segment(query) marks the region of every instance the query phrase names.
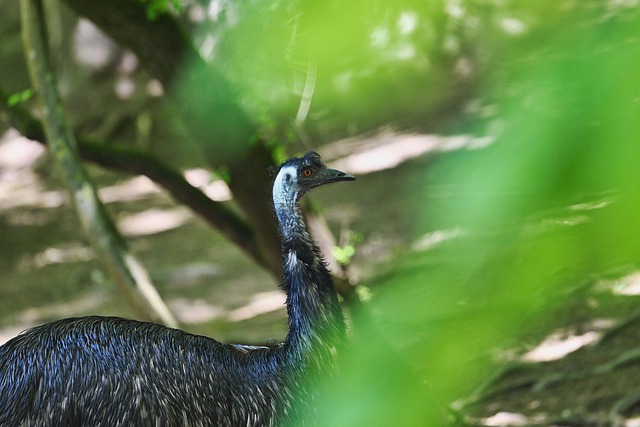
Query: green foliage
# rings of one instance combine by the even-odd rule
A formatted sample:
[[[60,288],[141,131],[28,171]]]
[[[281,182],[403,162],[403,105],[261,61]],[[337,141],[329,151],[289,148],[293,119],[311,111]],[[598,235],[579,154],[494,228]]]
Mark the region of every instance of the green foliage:
[[[402,252],[387,268],[387,273],[361,289],[370,290],[372,319],[359,312],[353,315],[354,340],[343,362],[344,382],[321,399],[321,425],[417,426],[444,424],[439,408],[465,396],[492,369],[495,352],[514,344],[522,332],[563,305],[572,288],[599,276],[637,269],[640,257],[640,175],[637,168],[640,157],[640,23],[637,2],[602,2],[594,0],[494,1],[281,1],[222,2],[220,14],[196,34],[197,45],[214,67],[186,71],[173,90],[186,93],[184,105],[201,106],[202,114],[188,123],[214,123],[202,133],[218,155],[230,158],[244,154],[250,141],[267,140],[276,160],[286,159],[286,143],[296,139],[291,126],[306,93],[311,99],[304,130],[321,141],[388,125],[431,131],[446,128],[493,141],[488,148],[445,154],[433,160],[419,185],[444,190],[415,201],[415,181],[407,191],[413,209],[406,209],[419,230],[459,230],[452,239],[434,249]],[[179,0],[142,0],[152,20],[182,8]],[[344,263],[354,254],[354,244],[346,244],[335,255]],[[11,98],[17,104],[31,95],[26,91]],[[246,111],[251,120],[239,118],[238,110]]]
[[[7,100],[7,104],[10,108],[19,104],[27,101],[32,98],[33,94],[33,90],[31,87],[20,92],[10,95]]]
[[[155,21],[161,16],[167,14],[174,14],[182,10],[183,6],[181,0],[138,0],[144,4],[146,9],[147,17],[150,21]]]
[[[357,246],[362,242],[363,238],[362,233],[355,233],[351,232],[347,234],[346,238],[340,238],[345,241],[339,245],[332,248],[331,253],[338,263],[344,266],[348,265],[355,254]]]
[[[389,272],[370,285],[375,292],[371,304],[376,322],[354,316],[355,340],[344,362],[345,383],[327,393],[322,414],[329,420],[322,425],[433,426],[447,423],[437,410],[424,409],[433,400],[443,408],[466,395],[490,372],[500,351],[516,344],[522,333],[563,306],[572,289],[604,275],[627,273],[638,268],[640,259],[640,175],[637,168],[640,152],[640,44],[637,37],[640,21],[637,11],[602,18],[601,10],[576,7],[560,12],[553,6],[545,10],[527,12],[563,25],[543,25],[526,36],[503,35],[502,43],[490,38],[479,48],[502,61],[483,75],[481,102],[496,113],[488,118],[482,114],[474,115],[464,130],[493,138],[490,147],[442,156],[424,174],[424,185],[449,189],[448,193],[423,201],[423,212],[414,219],[421,229],[462,230],[457,237],[431,250],[406,252],[388,267]]]
[[[291,138],[288,131],[307,107],[303,126],[310,139],[344,134],[347,128],[360,132],[379,126],[381,122],[397,121],[406,123],[408,119],[432,110],[437,103],[453,94],[443,89],[441,84],[451,77],[451,65],[442,59],[441,30],[447,19],[438,0],[427,7],[415,1],[379,2],[340,2],[333,0],[324,2],[227,2],[215,21],[196,32],[196,44],[202,44],[205,56],[220,69],[236,89],[242,104],[266,134],[271,134],[283,142]]]
[[[334,258],[342,265],[348,265],[351,259],[355,254],[355,247],[350,244],[339,247],[337,246],[332,249],[331,253]]]

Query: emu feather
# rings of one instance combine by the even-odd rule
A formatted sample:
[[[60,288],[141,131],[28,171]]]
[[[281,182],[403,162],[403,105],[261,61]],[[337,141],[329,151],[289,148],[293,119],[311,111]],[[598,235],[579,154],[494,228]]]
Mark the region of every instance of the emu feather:
[[[317,153],[310,152],[301,158],[292,158],[282,164],[274,181],[273,198],[281,236],[284,272],[283,287],[286,293],[289,330],[286,341],[270,348],[225,344],[209,338],[154,324],[125,319],[93,316],[61,320],[30,329],[0,347],[0,426],[250,426],[299,425],[306,414],[313,413],[314,389],[308,378],[332,377],[336,358],[345,340],[345,323],[334,286],[318,248],[307,233],[298,204],[301,197],[315,187],[333,182],[354,180],[354,176],[325,167]]]

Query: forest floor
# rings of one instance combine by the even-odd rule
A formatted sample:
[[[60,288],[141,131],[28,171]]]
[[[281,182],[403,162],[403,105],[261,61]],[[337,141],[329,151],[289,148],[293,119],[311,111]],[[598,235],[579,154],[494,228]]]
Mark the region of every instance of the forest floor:
[[[508,426],[640,426],[640,298],[640,277],[630,276],[622,280],[591,283],[572,291],[571,304],[527,332],[521,348],[500,351],[494,375],[472,395],[453,403],[463,425]],[[271,338],[282,340],[286,333],[286,315],[277,280],[255,265],[206,224],[175,203],[145,178],[118,175],[90,168],[110,212],[185,330],[230,342],[262,344]],[[13,136],[0,140],[0,344],[27,327],[64,317],[98,314],[135,318],[136,314],[123,302],[117,288],[103,273],[40,147]],[[410,162],[386,165],[380,170],[357,170],[357,163],[338,159],[335,165],[358,175],[358,187],[345,185],[337,192],[320,190],[313,194],[337,236],[357,231],[363,237],[349,272],[355,281],[375,277],[377,264],[393,258],[394,253],[420,239],[422,231],[397,215],[397,206],[412,206],[405,192],[385,192],[386,202],[381,205],[379,189],[405,185],[420,178],[427,159],[418,157]],[[429,150],[415,150],[407,158],[420,155]],[[225,198],[224,188],[220,186],[216,197]],[[410,194],[414,201],[424,194]],[[415,140],[407,146],[417,147]]]
[[[538,329],[529,331],[530,344],[516,352],[505,356],[505,363],[495,365],[495,373],[466,402],[459,402],[465,425],[506,426],[580,426],[607,427],[622,426],[631,427],[640,426],[640,318],[639,304],[640,277],[636,275],[617,281],[594,285],[578,291],[571,299],[572,303]]]

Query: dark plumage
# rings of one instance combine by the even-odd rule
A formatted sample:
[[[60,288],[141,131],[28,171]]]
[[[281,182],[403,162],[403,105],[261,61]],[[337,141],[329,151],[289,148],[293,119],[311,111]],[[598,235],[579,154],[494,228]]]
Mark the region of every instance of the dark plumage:
[[[299,198],[312,188],[329,183],[356,179],[351,175],[324,167],[318,154],[310,152],[301,158],[292,158],[282,164],[274,181],[273,198],[281,234],[284,269],[283,287],[286,293],[289,331],[285,342],[272,347],[255,347],[225,344],[215,340],[154,324],[118,318],[86,317],[57,321],[28,330],[0,347],[0,426],[36,425],[47,426],[268,426],[287,422],[297,426],[303,414],[313,410],[314,390],[305,379],[314,376],[325,377],[333,375],[335,358],[345,340],[345,324],[333,283],[316,246],[307,232],[298,205]]]

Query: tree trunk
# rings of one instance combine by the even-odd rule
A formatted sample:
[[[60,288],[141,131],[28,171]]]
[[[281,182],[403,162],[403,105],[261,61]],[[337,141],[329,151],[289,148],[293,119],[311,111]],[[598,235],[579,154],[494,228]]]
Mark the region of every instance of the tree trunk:
[[[98,2],[91,0],[65,0],[66,4],[79,15],[89,19],[124,48],[130,49],[136,54],[142,65],[151,75],[161,81],[172,97],[174,108],[202,149],[204,157],[214,169],[225,168],[229,173],[230,185],[235,201],[252,226],[257,245],[270,271],[279,278],[281,273],[280,248],[270,197],[268,168],[273,162],[270,150],[260,141],[255,139],[256,127],[242,110],[232,87],[220,72],[213,66],[204,62],[176,20],[165,14],[152,21],[147,18],[144,3],[137,0],[113,0]]]

